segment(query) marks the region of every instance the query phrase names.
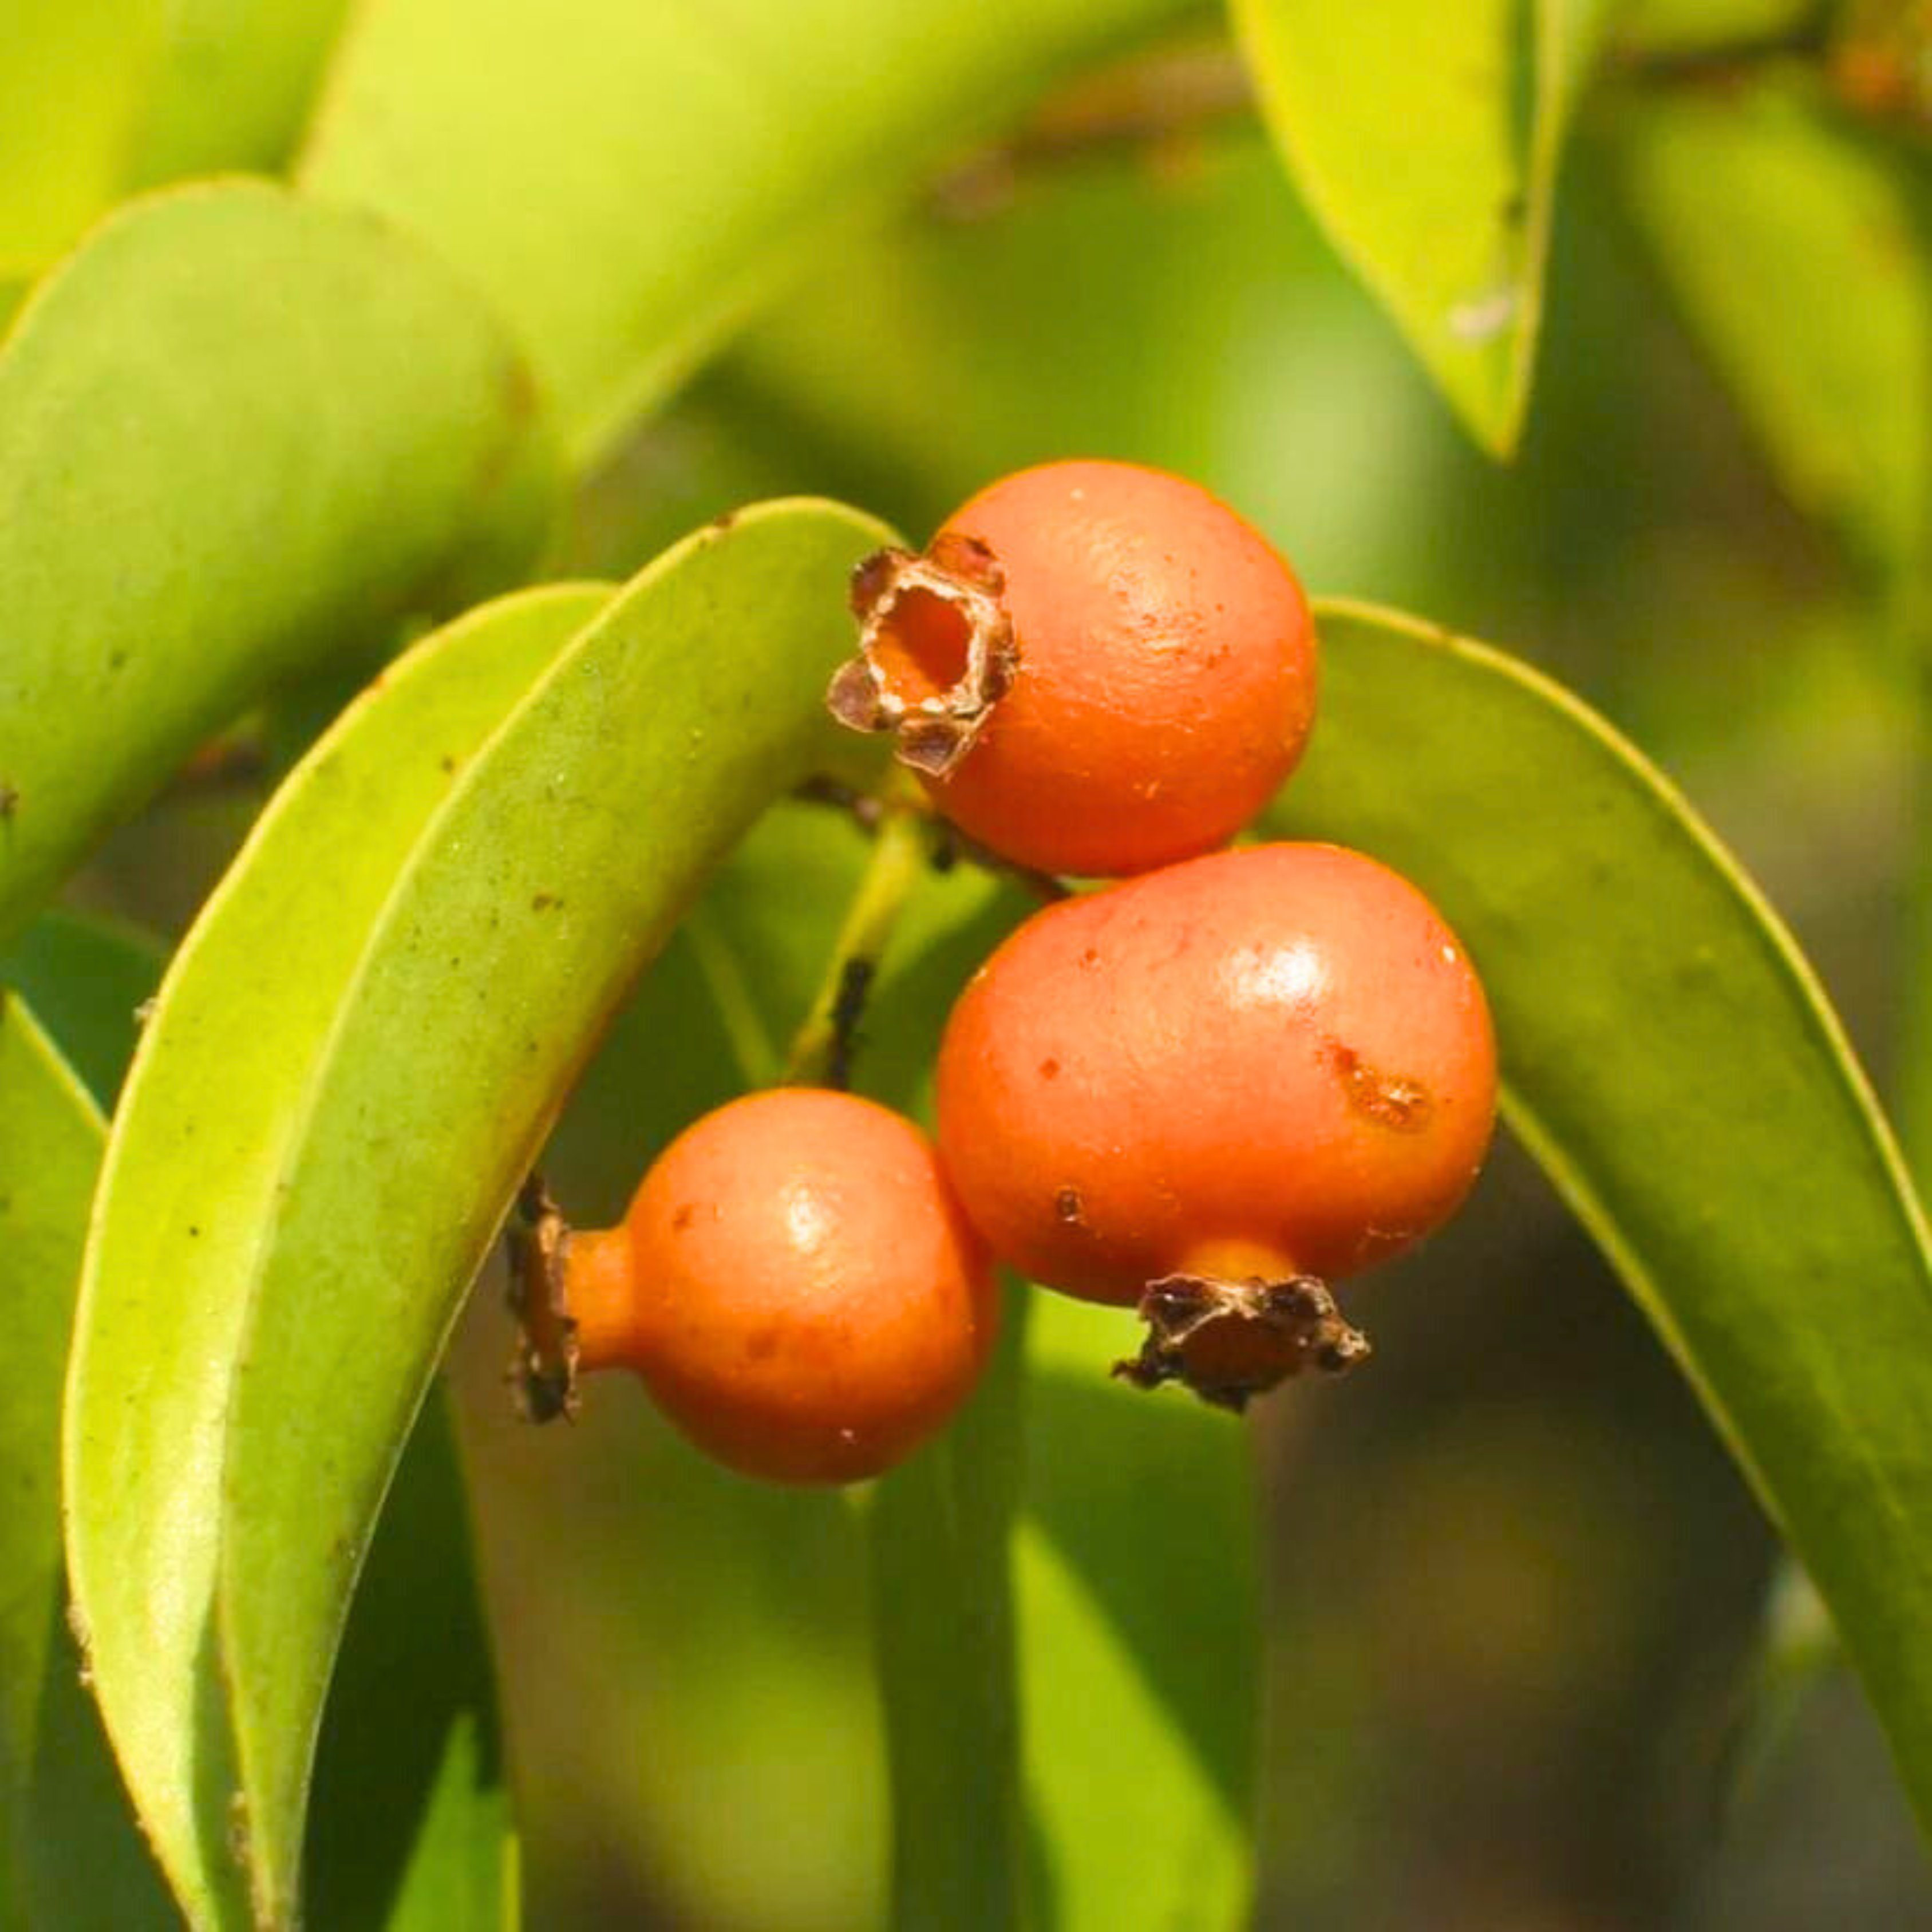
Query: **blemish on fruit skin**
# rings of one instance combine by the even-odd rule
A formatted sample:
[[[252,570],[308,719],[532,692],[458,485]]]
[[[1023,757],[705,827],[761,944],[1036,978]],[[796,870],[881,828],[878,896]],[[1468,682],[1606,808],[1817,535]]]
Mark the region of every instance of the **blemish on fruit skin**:
[[[1426,1126],[1434,1112],[1434,1102],[1426,1087],[1412,1076],[1388,1074],[1368,1064],[1354,1049],[1334,1042],[1328,1048],[1328,1056],[1353,1106],[1366,1117],[1396,1132],[1418,1132]]]
[[[1055,1214],[1060,1222],[1069,1226],[1079,1226],[1084,1220],[1084,1208],[1081,1196],[1076,1189],[1070,1186],[1062,1187],[1058,1190],[1055,1198]]]
[[[672,1216],[672,1227],[679,1231],[686,1230],[692,1225],[695,1216],[695,1205],[691,1202],[680,1204]]]
[[[1049,1056],[1040,1062],[1038,1071],[1042,1078],[1049,1080],[1057,1078],[1061,1070],[1059,1060]]]

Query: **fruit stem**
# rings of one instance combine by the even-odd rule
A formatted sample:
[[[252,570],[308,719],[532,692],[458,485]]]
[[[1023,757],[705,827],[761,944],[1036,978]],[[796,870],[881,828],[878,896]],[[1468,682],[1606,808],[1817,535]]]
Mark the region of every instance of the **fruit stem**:
[[[866,997],[904,905],[928,867],[932,855],[932,819],[923,800],[899,793],[882,799],[875,837],[867,867],[848,908],[832,951],[828,970],[806,1019],[793,1040],[782,1078],[783,1084],[824,1085],[844,1090],[849,1084],[851,1060]]]

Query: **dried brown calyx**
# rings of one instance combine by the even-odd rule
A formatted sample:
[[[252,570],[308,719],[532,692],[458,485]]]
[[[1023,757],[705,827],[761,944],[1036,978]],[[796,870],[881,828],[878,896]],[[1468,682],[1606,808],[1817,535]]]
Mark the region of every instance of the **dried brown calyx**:
[[[945,532],[922,554],[886,548],[860,564],[851,581],[851,604],[860,625],[857,654],[835,673],[826,695],[828,708],[839,722],[855,730],[892,732],[899,761],[930,777],[943,778],[955,768],[970,748],[1018,668],[1018,648],[1004,597],[1004,574],[992,549],[974,538]]]
[[[518,1327],[516,1345],[506,1374],[520,1413],[529,1420],[542,1424],[562,1417],[573,1420],[579,1407],[577,1324],[568,1313],[565,1293],[565,1255],[570,1228],[540,1178],[532,1174],[520,1192],[506,1232],[509,1276],[508,1300]]]
[[[1150,1282],[1137,1309],[1148,1331],[1138,1356],[1116,1364],[1114,1373],[1145,1390],[1179,1381],[1208,1402],[1240,1412],[1250,1399],[1305,1371],[1340,1375],[1366,1360],[1372,1352],[1367,1338],[1342,1318],[1330,1289],[1318,1279],[1303,1275],[1282,1282],[1175,1275]]]

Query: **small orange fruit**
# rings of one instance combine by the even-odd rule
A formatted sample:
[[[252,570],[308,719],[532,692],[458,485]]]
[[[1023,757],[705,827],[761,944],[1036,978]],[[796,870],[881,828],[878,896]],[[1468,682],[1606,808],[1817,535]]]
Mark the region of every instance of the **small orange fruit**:
[[[828,699],[836,716],[856,728],[895,730],[902,758],[920,772],[941,812],[968,836],[1006,860],[1051,873],[1107,876],[1138,872],[1213,850],[1241,829],[1284,782],[1298,759],[1314,716],[1316,656],[1306,602],[1289,567],[1251,526],[1196,484],[1159,471],[1117,462],[1077,460],[1028,469],[992,484],[954,512],[923,556],[886,551],[860,567],[853,598],[861,622],[860,653],[836,676]]]
[[[737,1471],[780,1482],[840,1484],[877,1475],[940,1428],[964,1397],[984,1365],[998,1328],[998,1297],[988,1256],[957,1204],[926,1138],[913,1123],[880,1105],[841,1091],[782,1088],[742,1097],[704,1116],[679,1136],[649,1169],[620,1228],[562,1235],[556,1294],[572,1330],[575,1369],[628,1366],[640,1376],[664,1413],[700,1448]]]

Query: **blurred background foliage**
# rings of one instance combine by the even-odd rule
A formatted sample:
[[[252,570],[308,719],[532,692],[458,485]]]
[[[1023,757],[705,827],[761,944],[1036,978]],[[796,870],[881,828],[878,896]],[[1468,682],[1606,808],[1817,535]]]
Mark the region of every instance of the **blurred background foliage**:
[[[1067,453],[1130,458],[1194,476],[1256,521],[1316,590],[1398,604],[1523,652],[1598,704],[1682,782],[1791,921],[1882,1086],[1895,1061],[1918,745],[1910,609],[1910,441],[1930,397],[1907,260],[1876,266],[1872,328],[1894,335],[1895,387],[1794,422],[1775,345],[1846,294],[1796,235],[1790,161],[1820,127],[1845,169],[1885,148],[1873,232],[1910,232],[1928,206],[1923,136],[1859,120],[1797,63],[1770,93],[1706,46],[1787,36],[1809,10],[1767,0],[1702,9],[1646,0],[1642,105],[1615,86],[1588,104],[1566,160],[1538,378],[1520,458],[1502,468],[1478,454],[1286,186],[1224,43],[1191,35],[1072,88],[998,146],[963,155],[892,226],[826,256],[580,486],[553,573],[624,576],[697,523],[753,498],[801,491],[845,497],[922,538],[953,504],[1000,470]],[[1639,1316],[1528,1162],[1505,1144],[1460,1222],[1364,1290],[1379,1346],[1375,1372],[1342,1389],[1292,1389],[1263,1408],[1254,1437],[1270,1508],[1261,1924],[1346,1932],[1743,1932],[1932,1926],[1932,1884],[1858,1692],[1804,1628],[1762,1518]],[[885,1791],[858,1526],[839,1498],[766,1492],[701,1462],[626,1388],[596,1389],[580,1427],[531,1435],[512,1424],[497,1377],[509,1324],[486,1280],[454,1360],[524,1812],[530,1923],[548,1928],[634,1923],[735,1932],[838,1932],[878,1918]],[[651,1154],[688,1118],[741,1086],[758,1038],[796,1017],[821,964],[824,933],[772,914],[770,884],[832,915],[856,873],[858,841],[832,816],[787,808],[755,836],[644,986],[569,1109],[548,1171],[580,1221],[613,1219]],[[314,692],[279,709],[267,758],[217,763],[107,844],[70,896],[176,938],[246,830],[279,759],[328,709]],[[964,949],[940,947],[872,1019],[872,1084],[915,1067]],[[1847,420],[1874,436],[1838,470],[1807,460]],[[1720,224],[1678,193],[1687,169],[1726,182]],[[948,884],[933,887],[938,925],[980,911]],[[1760,146],[1730,136],[1747,113],[1790,124]],[[286,106],[264,98],[261,158],[277,154]],[[194,151],[188,124],[150,137]],[[1537,798],[1494,802],[1533,820]]]

